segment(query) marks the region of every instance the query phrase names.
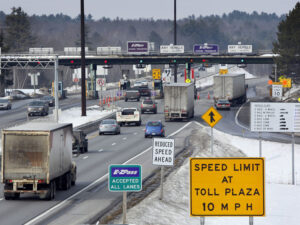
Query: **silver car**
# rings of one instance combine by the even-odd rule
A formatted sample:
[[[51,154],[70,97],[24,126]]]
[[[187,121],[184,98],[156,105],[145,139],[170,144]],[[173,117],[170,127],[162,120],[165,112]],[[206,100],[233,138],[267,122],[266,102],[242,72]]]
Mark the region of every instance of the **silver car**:
[[[101,135],[105,133],[121,134],[120,133],[120,126],[115,119],[106,119],[102,121],[99,126],[99,135]]]
[[[6,110],[11,109],[12,105],[9,99],[0,99],[0,109],[8,109]]]
[[[43,116],[48,115],[49,109],[48,102],[42,101],[34,101],[30,103],[29,102],[27,109],[28,116],[40,115]]]

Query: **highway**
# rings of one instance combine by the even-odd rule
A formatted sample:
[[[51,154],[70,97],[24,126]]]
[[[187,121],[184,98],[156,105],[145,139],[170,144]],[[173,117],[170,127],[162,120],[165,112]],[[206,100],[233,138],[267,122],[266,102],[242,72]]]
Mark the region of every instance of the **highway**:
[[[3,199],[3,184],[0,185],[0,212],[1,224],[79,224],[93,222],[119,201],[121,197],[121,193],[112,193],[108,191],[107,184],[107,173],[109,164],[141,164],[143,168],[143,178],[149,176],[155,168],[152,164],[152,155],[150,149],[152,145],[152,139],[144,139],[145,122],[149,120],[162,120],[166,127],[166,136],[178,131],[181,131],[174,136],[176,143],[176,152],[182,151],[185,141],[192,130],[197,128],[193,122],[171,122],[165,123],[163,116],[163,100],[156,100],[158,103],[158,114],[142,114],[142,126],[131,126],[121,127],[121,135],[105,135],[99,136],[97,130],[88,135],[89,141],[89,153],[73,157],[77,165],[77,184],[68,191],[58,191],[55,200],[51,201],[43,201],[35,196],[29,195],[21,195],[21,199],[8,201]],[[253,138],[257,138],[257,134],[249,132],[245,127],[236,124],[236,114],[240,108],[236,107],[228,111],[219,111],[224,118],[217,124],[215,128],[227,133],[235,135]],[[23,122],[27,120],[26,111],[26,106],[29,100],[15,102],[11,111],[1,111],[1,117],[0,121],[2,128],[8,125],[12,125],[14,121]],[[213,91],[211,87],[200,91],[200,100],[195,101],[195,116],[193,120],[204,124],[201,117],[213,104],[213,99],[207,99],[207,92],[213,97]],[[246,82],[249,84],[248,95],[257,99],[258,90],[262,89],[265,84],[261,79],[254,79]],[[80,106],[80,96],[72,96],[60,102],[60,106],[64,109],[76,106]],[[119,107],[139,107],[141,102],[125,102],[123,100],[116,102]],[[274,140],[280,140],[284,138],[284,134],[268,134],[263,138]],[[98,100],[88,100],[88,105],[98,104]],[[242,112],[246,115],[250,111],[245,108]]]

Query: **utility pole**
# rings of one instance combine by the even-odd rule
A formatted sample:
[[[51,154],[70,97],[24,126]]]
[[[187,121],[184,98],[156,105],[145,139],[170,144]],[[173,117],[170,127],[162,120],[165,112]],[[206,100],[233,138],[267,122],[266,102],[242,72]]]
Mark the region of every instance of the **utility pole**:
[[[81,106],[82,112],[81,116],[86,116],[86,90],[85,69],[85,26],[84,19],[85,21],[84,8],[84,0],[81,0]]]
[[[174,45],[177,45],[177,37],[176,22],[176,0],[174,0]],[[174,67],[174,82],[177,83],[177,65],[175,62]]]

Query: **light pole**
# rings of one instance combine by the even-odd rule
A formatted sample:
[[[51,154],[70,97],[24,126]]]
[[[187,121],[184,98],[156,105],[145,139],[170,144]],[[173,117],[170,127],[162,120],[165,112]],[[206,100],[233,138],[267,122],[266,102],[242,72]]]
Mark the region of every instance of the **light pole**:
[[[178,44],[177,43],[177,37],[176,22],[176,0],[174,0],[174,45]],[[174,67],[174,82],[177,83],[177,65],[175,62]]]
[[[86,87],[85,82],[86,84],[85,75],[85,29],[84,24],[85,26],[84,19],[85,21],[84,10],[84,0],[81,0],[81,76],[81,107],[82,111],[81,116],[86,116]]]

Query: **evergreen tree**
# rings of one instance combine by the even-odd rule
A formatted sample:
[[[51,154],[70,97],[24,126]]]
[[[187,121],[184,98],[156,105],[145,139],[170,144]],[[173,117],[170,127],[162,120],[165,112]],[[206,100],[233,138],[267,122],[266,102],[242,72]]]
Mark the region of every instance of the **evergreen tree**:
[[[162,44],[163,40],[159,34],[154,31],[151,31],[150,35],[149,36],[149,40],[150,42],[154,42],[156,47],[157,45],[159,50],[159,46]]]
[[[289,12],[286,18],[279,23],[278,27],[277,38],[277,42],[273,42],[273,52],[281,56],[274,58],[278,68],[279,75],[284,75],[292,77],[294,80],[296,77],[300,78],[300,59],[299,61],[300,53],[300,2],[298,2],[293,10]]]
[[[7,27],[7,37],[5,40],[6,44],[11,50],[16,51],[28,51],[28,48],[33,46],[34,42],[35,44],[35,39],[31,33],[31,26],[30,24],[28,15],[23,11],[22,11],[21,7],[15,8],[15,6],[12,10],[11,14],[7,15],[5,21],[5,23]]]

